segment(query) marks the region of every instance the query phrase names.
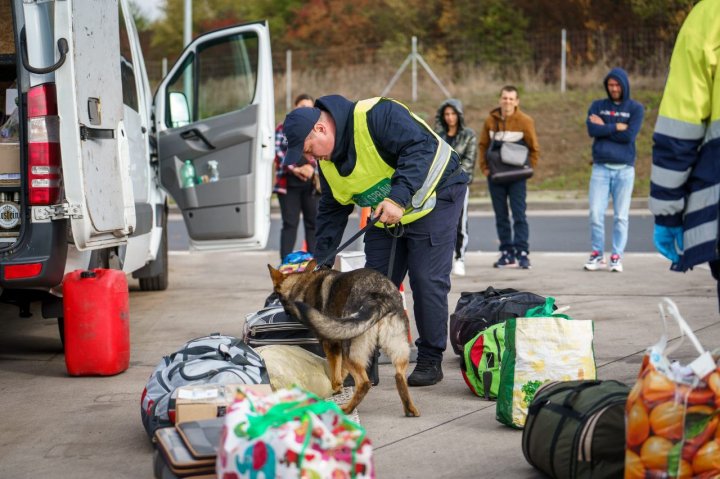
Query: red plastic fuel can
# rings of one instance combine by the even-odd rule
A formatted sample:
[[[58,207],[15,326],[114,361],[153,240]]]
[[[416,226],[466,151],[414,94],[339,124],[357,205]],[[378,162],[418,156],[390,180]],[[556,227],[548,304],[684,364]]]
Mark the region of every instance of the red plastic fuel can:
[[[124,272],[110,269],[94,269],[90,271],[76,270],[65,275],[63,285],[64,330],[65,360],[68,373],[73,376],[112,375],[125,371],[129,365],[130,346],[129,333],[129,300],[127,279]]]

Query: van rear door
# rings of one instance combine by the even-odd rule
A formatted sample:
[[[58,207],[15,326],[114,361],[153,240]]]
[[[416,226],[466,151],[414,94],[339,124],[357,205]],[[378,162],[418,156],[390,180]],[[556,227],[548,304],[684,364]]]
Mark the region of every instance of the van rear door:
[[[56,40],[66,38],[70,47],[65,62],[55,72],[60,130],[60,143],[65,203],[56,208],[57,217],[68,217],[71,221],[74,243],[79,250],[94,249],[124,243],[135,226],[135,208],[130,177],[128,140],[123,124],[123,102],[117,1],[68,0],[56,3],[54,20]]]
[[[203,34],[188,45],[159,87],[155,97],[155,113],[161,183],[175,200],[183,215],[193,249],[262,249],[266,245],[270,224],[271,169],[274,152],[274,99],[269,30],[266,22],[256,22]],[[193,166],[195,180],[186,178],[183,185],[182,168],[186,163]]]

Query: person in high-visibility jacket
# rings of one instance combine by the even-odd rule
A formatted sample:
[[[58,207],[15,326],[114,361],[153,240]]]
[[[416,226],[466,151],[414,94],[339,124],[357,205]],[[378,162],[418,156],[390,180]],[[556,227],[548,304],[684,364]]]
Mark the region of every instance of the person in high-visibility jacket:
[[[317,98],[314,108],[296,109],[288,114],[283,125],[288,142],[286,161],[294,161],[302,155],[319,160],[322,192],[317,216],[315,257],[321,260],[334,252],[340,244],[349,216],[355,205],[372,208],[379,224],[365,233],[366,266],[388,275],[393,238],[392,234],[401,234],[397,241],[390,280],[399,286],[408,274],[413,295],[413,309],[419,335],[416,341],[418,352],[417,366],[407,380],[410,386],[423,386],[437,383],[443,378],[441,360],[447,343],[448,301],[456,231],[468,179],[460,166],[458,154],[421,119],[399,102],[386,98],[375,98],[353,102],[339,95]]]
[[[672,262],[671,269],[683,272],[708,261],[713,276],[718,282],[718,296],[720,300],[720,264],[718,252],[720,193],[720,71],[720,51],[720,2],[713,0],[703,0],[696,5],[685,20],[677,37],[653,138],[653,159],[649,207],[655,216],[654,243],[659,252]]]

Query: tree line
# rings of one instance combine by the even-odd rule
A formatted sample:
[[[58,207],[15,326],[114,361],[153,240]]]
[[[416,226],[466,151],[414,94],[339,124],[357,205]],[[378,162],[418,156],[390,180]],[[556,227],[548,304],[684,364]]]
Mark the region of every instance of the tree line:
[[[571,43],[569,60],[581,64],[593,64],[601,57],[617,55],[622,42],[619,35],[635,31],[651,32],[645,41],[652,50],[654,44],[666,45],[671,41],[696,0],[379,0],[256,0],[249,2],[230,0],[193,0],[193,36],[235,24],[265,19],[269,21],[273,51],[327,51],[323,61],[330,67],[357,61],[358,55],[347,55],[354,49],[380,54],[407,50],[410,38],[415,35],[424,42],[423,54],[451,64],[492,64],[510,67],[531,61],[538,65],[547,60],[544,56],[556,53],[560,43],[554,52],[546,54],[537,50],[538,35],[554,34],[565,28],[578,38]],[[162,17],[152,23],[135,12],[145,45],[147,59],[175,58],[182,49],[183,0],[165,0]]]

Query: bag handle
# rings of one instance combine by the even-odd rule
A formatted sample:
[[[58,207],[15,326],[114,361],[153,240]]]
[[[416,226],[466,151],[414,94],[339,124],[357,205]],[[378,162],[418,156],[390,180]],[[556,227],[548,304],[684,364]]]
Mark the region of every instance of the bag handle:
[[[667,323],[666,316],[669,314],[677,323],[680,328],[681,334],[681,342],[685,335],[689,338],[696,351],[701,355],[705,352],[705,348],[701,344],[688,324],[680,314],[676,304],[670,299],[665,296],[658,305],[665,329],[665,335],[667,338]]]
[[[555,297],[547,297],[544,304],[539,306],[534,307],[527,310],[523,317],[529,318],[536,317],[554,317],[558,318],[571,319],[568,315],[558,313],[554,305],[555,301]]]
[[[666,353],[675,350],[682,342],[682,338],[686,335],[700,356],[688,365],[699,378],[703,378],[716,369],[716,365],[710,353],[702,345],[684,318],[681,316],[676,304],[670,298],[664,297],[658,305],[664,328],[664,332],[658,345],[664,348]],[[670,315],[675,320],[679,327],[681,332],[681,341],[677,344],[670,348],[666,348],[668,339],[666,315]]]

